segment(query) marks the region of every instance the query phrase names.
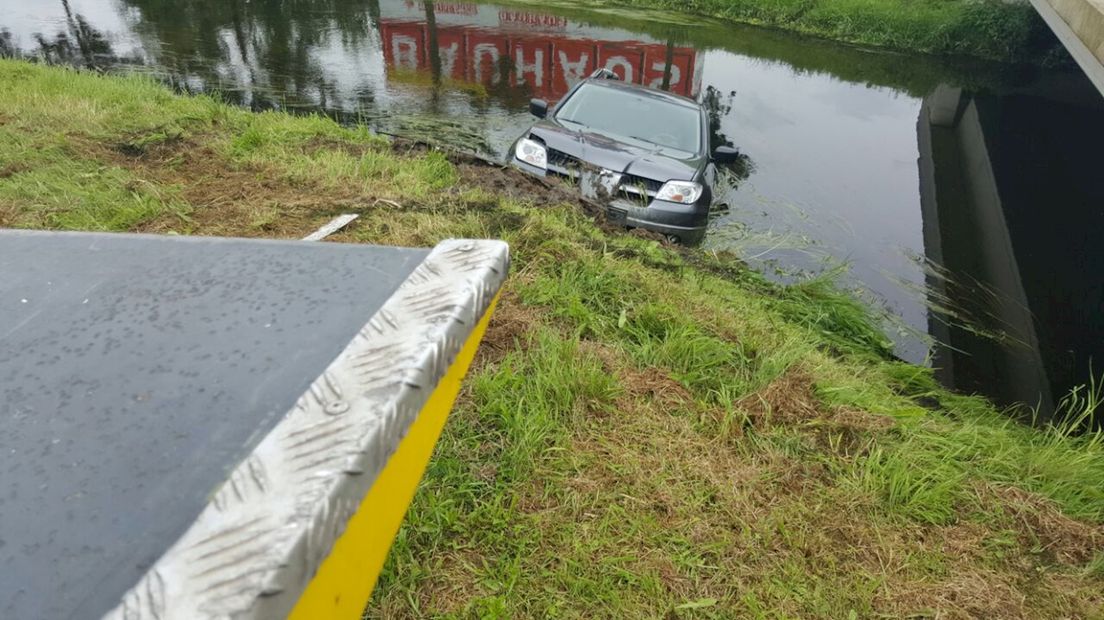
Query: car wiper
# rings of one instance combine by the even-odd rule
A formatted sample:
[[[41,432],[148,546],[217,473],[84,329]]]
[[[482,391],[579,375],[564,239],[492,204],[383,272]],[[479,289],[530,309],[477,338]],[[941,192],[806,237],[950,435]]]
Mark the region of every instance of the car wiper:
[[[641,141],[650,144],[658,149],[671,148],[675,148],[668,145],[664,145],[656,142],[650,139],[637,136],[631,136],[630,134],[629,138]]]

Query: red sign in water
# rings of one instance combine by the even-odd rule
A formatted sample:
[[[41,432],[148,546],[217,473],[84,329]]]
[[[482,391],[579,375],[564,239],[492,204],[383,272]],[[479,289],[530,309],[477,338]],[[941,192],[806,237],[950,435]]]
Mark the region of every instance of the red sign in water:
[[[439,25],[435,28],[442,78],[493,85],[509,80],[511,86],[526,85],[534,95],[553,101],[558,100],[575,84],[599,67],[607,67],[624,80],[659,88],[666,80],[670,91],[694,98],[696,55],[695,49],[631,41],[605,41],[580,39],[557,33],[503,33],[472,26]],[[429,44],[431,38],[426,23],[383,20],[381,26],[385,61],[389,70],[428,71],[431,67]],[[511,23],[526,23],[523,19],[513,15]]]

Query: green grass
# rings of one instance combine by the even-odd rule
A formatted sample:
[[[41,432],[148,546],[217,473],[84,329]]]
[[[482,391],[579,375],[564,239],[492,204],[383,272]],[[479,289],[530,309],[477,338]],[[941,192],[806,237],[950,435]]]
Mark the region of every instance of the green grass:
[[[1104,552],[1098,552],[1094,558],[1086,567],[1086,573],[1096,578],[1104,578]]]
[[[133,230],[159,220],[176,221],[181,232],[189,232],[188,224],[196,206],[181,198],[179,182],[197,176],[226,182],[223,191],[243,190],[226,172],[238,172],[240,178],[278,186],[282,193],[273,199],[314,195],[338,204],[357,198],[419,200],[455,185],[455,171],[442,154],[432,153],[420,158],[396,158],[387,141],[363,128],[344,128],[323,117],[295,117],[278,113],[256,114],[224,105],[212,97],[175,97],[154,81],[137,77],[115,80],[70,71],[52,70],[14,61],[2,61],[0,127],[0,172],[6,176],[0,184],[0,215],[7,226],[117,231]],[[209,148],[218,159],[198,162],[180,171],[180,161],[159,161],[163,153],[185,152],[196,145]],[[145,178],[134,169],[153,159],[162,173],[157,179]]]
[[[29,227],[80,230],[118,231],[129,230],[143,222],[169,212],[184,215],[188,207],[174,199],[171,188],[160,188],[143,183],[122,168],[85,161],[77,163],[50,153],[41,153],[33,156],[19,158],[20,166],[29,167],[14,180],[0,184],[0,202],[29,204],[18,223]]]
[[[783,288],[729,256],[673,249],[649,240],[601,231],[579,208],[542,194],[509,198],[496,194],[486,179],[512,173],[454,163],[439,152],[400,152],[359,128],[343,128],[323,118],[248,113],[202,98],[179,98],[140,78],[109,78],[0,60],[0,226],[301,237],[339,210],[362,216],[338,241],[426,246],[448,237],[498,237],[511,243],[514,264],[502,303],[394,547],[368,610],[367,617],[522,618],[1092,617],[1102,612],[1104,524],[1104,441],[1099,434],[1075,434],[1069,426],[1035,428],[1023,425],[980,398],[946,392],[928,370],[892,360],[872,312],[824,279]],[[1065,404],[1074,419],[1099,401],[1091,385]]]

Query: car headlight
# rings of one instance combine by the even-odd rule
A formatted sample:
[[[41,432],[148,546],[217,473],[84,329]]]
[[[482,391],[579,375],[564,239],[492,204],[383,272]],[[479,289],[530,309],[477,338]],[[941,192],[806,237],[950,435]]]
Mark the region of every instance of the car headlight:
[[[691,204],[696,203],[703,193],[703,187],[698,183],[686,181],[670,181],[665,183],[656,196],[657,199],[672,202],[684,204]]]
[[[519,160],[541,169],[547,169],[547,150],[544,145],[531,139],[525,138],[518,142],[515,151],[515,155]]]

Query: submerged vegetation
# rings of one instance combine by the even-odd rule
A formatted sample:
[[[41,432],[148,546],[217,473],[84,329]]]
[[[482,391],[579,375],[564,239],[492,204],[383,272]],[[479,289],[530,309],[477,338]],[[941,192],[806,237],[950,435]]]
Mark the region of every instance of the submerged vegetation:
[[[0,226],[299,238],[340,212],[361,214],[335,241],[427,246],[447,237],[498,237],[510,242],[515,263],[504,297],[366,613],[370,617],[940,617],[1093,617],[1104,611],[1104,438],[1063,427],[1031,428],[1009,418],[981,398],[947,392],[926,369],[897,362],[866,308],[821,280],[785,287],[770,283],[732,256],[669,247],[645,236],[601,228],[569,190],[474,161],[384,139],[322,118],[246,112],[205,97],[182,97],[141,78],[114,78],[0,60]],[[1065,404],[1070,414],[1091,410],[1102,395],[1093,387]]]

